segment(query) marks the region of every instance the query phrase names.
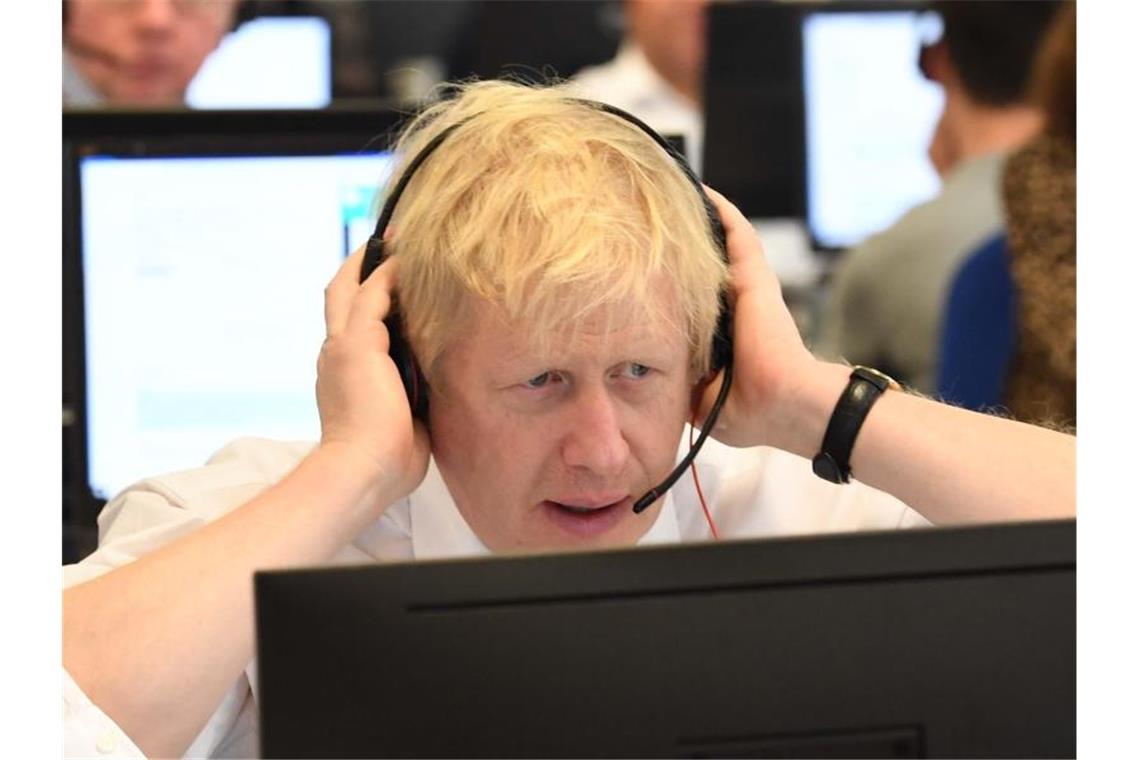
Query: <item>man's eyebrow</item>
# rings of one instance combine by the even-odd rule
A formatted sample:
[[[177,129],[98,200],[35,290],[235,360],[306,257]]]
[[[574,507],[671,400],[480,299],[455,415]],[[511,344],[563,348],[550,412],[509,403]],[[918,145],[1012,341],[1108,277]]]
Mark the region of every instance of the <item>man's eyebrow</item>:
[[[668,336],[648,328],[639,334],[625,339],[620,349],[612,348],[604,342],[588,353],[595,356],[600,352],[620,353],[623,359],[635,359],[639,355],[649,355],[653,357],[669,354],[674,348]],[[535,352],[526,346],[513,345],[502,353],[498,361],[499,365],[554,366],[572,358],[583,351],[582,347],[554,340],[553,345],[562,346],[562,350],[553,350],[541,353]]]

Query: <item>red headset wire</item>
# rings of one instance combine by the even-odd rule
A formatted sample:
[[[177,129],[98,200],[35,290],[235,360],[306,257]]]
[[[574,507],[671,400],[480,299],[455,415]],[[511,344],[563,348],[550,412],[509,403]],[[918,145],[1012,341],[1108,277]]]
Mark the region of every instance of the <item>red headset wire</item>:
[[[702,491],[694,460],[690,464],[691,471],[697,494],[707,522],[710,528],[714,540],[719,541],[719,534],[709,509]],[[695,412],[693,419],[690,425],[690,449],[694,444],[695,429],[697,418]]]

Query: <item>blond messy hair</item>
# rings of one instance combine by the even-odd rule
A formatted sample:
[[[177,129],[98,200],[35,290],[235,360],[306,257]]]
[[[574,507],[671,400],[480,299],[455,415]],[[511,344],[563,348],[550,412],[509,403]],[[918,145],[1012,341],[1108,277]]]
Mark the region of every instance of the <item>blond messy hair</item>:
[[[665,151],[634,124],[576,101],[566,86],[532,86],[499,80],[450,85],[454,95],[420,112],[405,129],[394,147],[401,160],[384,195],[403,174],[408,163],[431,139],[450,126],[465,120],[416,171],[394,212],[389,250],[400,259],[399,296],[408,339],[430,381],[442,354],[471,321],[469,295],[494,305],[510,323],[524,325],[539,351],[566,337],[584,317],[601,314],[608,330],[616,319],[641,318],[670,324],[688,338],[694,373],[706,373],[727,270],[695,188]],[[660,282],[671,291],[662,299]]]

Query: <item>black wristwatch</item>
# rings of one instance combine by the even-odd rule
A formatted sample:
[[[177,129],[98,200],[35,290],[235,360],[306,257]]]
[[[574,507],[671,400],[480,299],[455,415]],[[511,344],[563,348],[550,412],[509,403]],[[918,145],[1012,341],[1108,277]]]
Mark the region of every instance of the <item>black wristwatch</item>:
[[[855,440],[872,405],[888,389],[900,389],[899,384],[886,374],[868,367],[856,366],[851,373],[848,384],[837,404],[829,421],[820,451],[812,460],[812,467],[815,474],[824,479],[834,483],[848,483],[851,476],[850,459]]]

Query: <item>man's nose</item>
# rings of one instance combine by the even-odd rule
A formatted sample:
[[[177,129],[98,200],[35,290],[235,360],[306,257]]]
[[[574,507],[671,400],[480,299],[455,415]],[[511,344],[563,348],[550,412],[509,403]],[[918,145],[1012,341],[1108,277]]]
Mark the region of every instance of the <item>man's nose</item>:
[[[630,451],[622,430],[618,406],[606,388],[591,386],[577,390],[572,401],[565,410],[567,430],[562,446],[562,455],[564,463],[571,468],[584,469],[599,475],[613,476],[621,473],[626,467]]]
[[[137,6],[135,20],[141,30],[149,32],[163,32],[172,28],[177,19],[178,11],[175,0],[141,0]]]

